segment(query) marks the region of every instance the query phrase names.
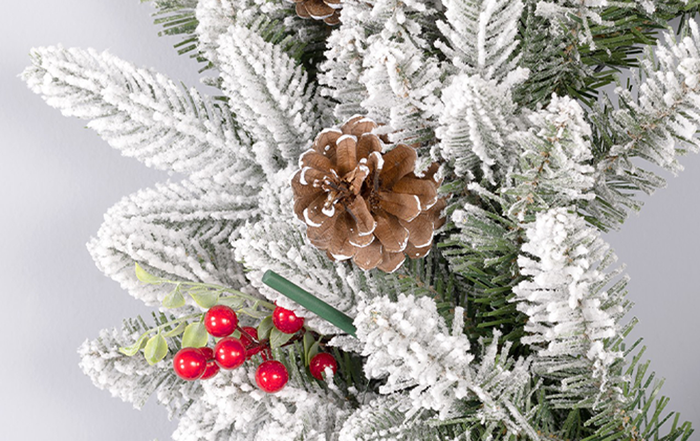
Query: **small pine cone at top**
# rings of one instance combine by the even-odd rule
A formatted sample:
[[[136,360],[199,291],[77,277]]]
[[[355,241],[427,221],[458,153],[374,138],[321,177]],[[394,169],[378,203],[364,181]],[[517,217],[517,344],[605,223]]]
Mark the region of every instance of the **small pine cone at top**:
[[[307,224],[307,237],[313,245],[322,250],[333,260],[351,259],[363,270],[378,268],[386,272],[393,272],[403,264],[406,255],[412,259],[426,256],[432,245],[434,231],[446,223],[442,214],[447,200],[438,197],[438,188],[441,182],[435,178],[440,164],[434,163],[420,176],[415,173],[417,155],[414,148],[401,144],[383,154],[383,140],[371,132],[379,126],[367,117],[355,116],[339,129],[326,129],[317,136],[312,147],[300,157],[300,169],[292,179],[295,215]]]
[[[312,18],[316,20],[322,20],[327,24],[332,26],[340,23],[340,11],[342,8],[342,0],[289,0],[295,3],[295,9],[298,16],[302,18]]]

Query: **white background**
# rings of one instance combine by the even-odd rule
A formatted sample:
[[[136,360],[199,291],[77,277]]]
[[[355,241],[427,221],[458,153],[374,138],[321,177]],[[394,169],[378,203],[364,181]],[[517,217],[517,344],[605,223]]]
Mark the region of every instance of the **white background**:
[[[197,64],[185,56],[178,56],[171,46],[176,40],[159,37],[150,17],[151,7],[134,0],[28,0],[4,3],[0,56],[0,208],[0,293],[3,297],[0,333],[4,353],[0,354],[0,426],[3,440],[110,441],[168,439],[176,424],[167,421],[165,410],[151,403],[140,412],[94,387],[78,368],[77,347],[87,338],[94,338],[101,328],[119,326],[122,319],[149,311],[96,269],[84,245],[100,226],[104,212],[126,194],[170,178],[114,151],[79,120],[64,118],[26,88],[17,76],[29,62],[28,52],[34,46],[61,44],[109,51],[141,66],[150,66],[188,85],[198,84]],[[663,392],[672,398],[670,405],[700,429],[700,291],[698,287],[700,236],[698,232],[700,209],[700,157],[695,155],[682,159],[687,170],[649,200],[639,216],[632,216],[620,232],[607,235],[632,278],[629,298],[638,305],[631,312],[641,320],[633,336],[645,336],[652,369],[667,380]]]

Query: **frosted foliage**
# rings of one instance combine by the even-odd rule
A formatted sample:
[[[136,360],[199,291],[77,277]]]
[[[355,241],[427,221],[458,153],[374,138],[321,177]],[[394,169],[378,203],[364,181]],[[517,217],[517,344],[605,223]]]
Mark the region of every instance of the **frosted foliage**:
[[[222,371],[211,380],[202,383],[203,394],[183,417],[173,437],[176,441],[197,441],[254,440],[260,441],[299,440],[319,441],[335,439],[339,423],[346,419],[349,412],[345,407],[345,400],[329,390],[311,384],[304,386],[296,385],[293,376],[287,386],[277,393],[269,394],[260,391],[255,383],[255,365],[247,364],[232,371]]]
[[[179,280],[196,280],[236,287],[245,284],[242,266],[234,260],[229,241],[230,237],[238,235],[243,222],[257,218],[256,198],[247,187],[223,186],[213,181],[199,181],[195,183],[185,181],[181,183],[157,185],[155,189],[145,189],[125,198],[105,213],[105,221],[87,247],[100,270],[117,281],[135,297],[150,305],[157,306],[172,288],[166,286],[143,284],[137,280],[134,271],[134,262],[138,262],[149,271],[163,277]]]
[[[170,365],[166,360],[150,366],[142,356],[128,357],[118,352],[118,347],[129,345],[138,337],[139,332],[130,332],[127,327],[120,329],[107,329],[100,331],[99,337],[94,340],[87,340],[77,349],[81,359],[80,366],[82,370],[98,388],[108,390],[112,396],[117,397],[139,409],[145,404],[150,395],[157,392],[157,400],[167,408],[171,417],[177,416],[186,408],[190,401],[198,398],[201,394],[200,384],[183,382],[176,377]]]
[[[224,91],[228,95],[231,108],[237,117],[237,121],[255,140],[250,148],[256,162],[261,166],[267,178],[271,177],[291,164],[296,164],[301,153],[307,149],[316,133],[322,129],[325,121],[320,117],[323,104],[315,95],[314,87],[307,84],[307,74],[280,47],[264,41],[261,36],[243,26],[234,25],[220,38],[218,51]]]
[[[197,5],[195,13],[198,22],[196,30],[199,51],[211,62],[218,65],[218,56],[217,54],[219,37],[225,33],[229,26],[233,24],[235,19],[235,9],[232,0],[200,0]]]
[[[339,441],[370,441],[401,440],[410,441],[420,439],[430,439],[436,435],[419,417],[407,419],[405,413],[411,409],[411,398],[404,394],[397,393],[389,395],[380,396],[355,410],[345,422],[339,434]]]
[[[493,182],[513,166],[519,150],[507,138],[516,128],[516,107],[511,98],[511,83],[499,83],[494,80],[486,80],[477,75],[472,76],[461,74],[454,78],[452,82],[442,93],[443,108],[437,136],[441,141],[434,153],[452,164],[457,175],[473,178],[476,170],[480,168],[485,178]],[[525,79],[525,71],[520,70],[513,73],[520,74],[520,79]]]
[[[626,107],[615,112],[614,119],[619,125],[631,127],[642,136],[634,136],[625,144],[613,146],[608,156],[618,161],[604,161],[599,164],[600,169],[613,167],[619,174],[625,168],[629,168],[626,159],[632,155],[641,157],[653,163],[675,172],[683,170],[675,157],[685,149],[697,152],[700,148],[700,140],[694,136],[700,126],[700,115],[697,110],[700,105],[700,34],[697,23],[692,20],[688,22],[692,34],[675,43],[673,34],[665,34],[664,38],[665,44],[660,44],[654,54],[657,61],[656,66],[651,60],[651,51],[642,65],[647,76],[639,87],[639,97],[636,101],[627,90],[620,88],[616,90]]]
[[[515,198],[515,202],[508,209],[509,214],[522,219],[530,207],[545,207],[566,206],[580,200],[591,200],[596,197],[592,190],[596,179],[595,169],[587,163],[592,159],[590,136],[592,130],[584,118],[584,112],[576,101],[568,97],[558,97],[554,95],[549,105],[544,109],[531,113],[528,117],[531,126],[530,130],[513,133],[509,139],[518,144],[521,152],[517,169],[511,175],[512,187],[506,186],[501,192]]]
[[[536,433],[529,425],[526,418],[510,400],[523,398],[523,392],[530,380],[529,365],[524,361],[515,362],[514,366],[508,368],[504,366],[509,344],[500,355],[497,350],[498,332],[494,336],[494,343],[488,347],[480,363],[476,363],[467,338],[463,333],[463,309],[457,306],[451,333],[447,328],[443,318],[439,315],[434,300],[424,297],[406,296],[401,293],[395,303],[385,297],[378,297],[359,305],[355,322],[358,337],[364,344],[362,355],[367,357],[363,368],[368,378],[384,379],[385,383],[380,388],[380,393],[387,394],[405,391],[410,401],[410,407],[406,412],[408,418],[422,410],[434,410],[441,420],[455,415],[459,400],[475,398],[484,403],[478,414],[482,421],[497,422],[506,426],[511,433],[527,433],[537,439]]]
[[[74,116],[88,121],[87,126],[93,129],[112,146],[120,150],[124,155],[134,157],[155,168],[200,176],[213,176],[238,164],[238,172],[249,180],[248,184],[253,186],[260,177],[246,172],[247,168],[255,166],[245,161],[246,155],[239,143],[228,112],[222,103],[216,103],[192,89],[187,91],[164,76],[151,70],[141,69],[106,52],[100,53],[93,50],[65,49],[60,46],[32,49],[33,66],[28,67],[22,75],[31,90],[43,97],[50,106],[60,109],[65,116]]]
[[[437,42],[436,46],[441,49],[462,72],[469,74],[478,74],[486,80],[492,79],[501,80],[516,69],[520,56],[514,53],[519,44],[517,38],[519,24],[524,6],[521,0],[477,0],[473,1],[455,0],[444,0],[445,16],[449,22],[438,21],[439,28],[447,42]]]
[[[575,19],[580,30],[577,34],[580,44],[589,44],[592,51],[596,49],[591,26],[614,26],[613,22],[607,22],[602,19],[601,14],[608,7],[630,8],[629,14],[634,13],[634,9],[639,9],[649,13],[654,12],[654,6],[651,0],[643,0],[636,2],[623,2],[611,0],[557,0],[549,1],[543,0],[536,3],[535,14],[546,18],[550,21],[552,30],[556,32],[562,32],[563,27],[558,23],[567,22],[573,24]]]
[[[423,51],[409,41],[399,43],[375,36],[367,49],[363,63],[365,69],[360,78],[360,82],[365,86],[369,97],[362,101],[362,107],[367,110],[366,114],[376,121],[385,121],[392,128],[391,141],[412,144],[427,132],[432,133],[441,108],[438,91],[441,86],[441,70],[436,59],[423,57]]]
[[[623,353],[607,349],[607,342],[620,334],[619,320],[625,311],[616,288],[610,291],[602,290],[611,277],[603,271],[607,262],[615,258],[608,253],[608,246],[599,236],[598,232],[587,226],[583,218],[561,207],[537,214],[536,221],[526,227],[527,242],[521,247],[524,253],[517,259],[522,275],[529,277],[513,289],[518,310],[529,316],[525,329],[529,335],[522,338],[522,342],[533,346],[537,352],[536,368],[546,375],[562,371],[588,371],[592,374],[593,384],[562,385],[562,389],[572,394],[577,392],[588,397],[610,393],[611,384],[609,373],[611,365],[623,357]],[[599,390],[575,390],[587,387]]]
[[[312,42],[315,36],[316,32],[303,24],[293,13],[293,4],[283,1],[251,0],[199,0],[195,12],[198,23],[196,30],[199,49],[209,61],[218,66],[220,62],[218,53],[219,47],[219,38],[226,33],[229,27],[234,24],[242,25],[248,27],[263,18],[276,23],[296,40],[301,43]]]
[[[412,1],[378,0],[367,2],[349,0],[343,2],[343,7],[341,24],[327,39],[326,61],[322,63],[318,82],[324,86],[322,93],[335,99],[338,103],[335,107],[335,115],[338,120],[345,120],[356,114],[366,114],[391,126],[397,132],[397,140],[408,140],[425,136],[424,130],[430,130],[430,120],[439,106],[436,90],[440,83],[440,71],[435,60],[423,55],[432,43],[424,38],[436,32],[426,32],[426,27],[435,28],[434,16],[441,7],[433,1]]]
[[[321,65],[321,71],[318,78],[319,83],[323,85],[322,94],[339,101],[334,110],[334,114],[337,120],[344,121],[356,114],[364,114],[364,110],[360,104],[368,95],[366,88],[358,81],[363,70],[362,63],[367,45],[367,33],[363,27],[373,25],[376,29],[381,29],[380,24],[370,17],[371,5],[357,0],[345,0],[343,4],[343,18],[337,28],[327,39],[327,50],[325,54],[325,60]]]

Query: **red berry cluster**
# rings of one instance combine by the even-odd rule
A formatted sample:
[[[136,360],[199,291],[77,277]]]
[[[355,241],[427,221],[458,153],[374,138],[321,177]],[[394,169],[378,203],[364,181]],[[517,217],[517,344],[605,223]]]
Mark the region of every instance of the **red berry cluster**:
[[[181,378],[189,381],[213,378],[222,369],[234,369],[242,365],[246,360],[259,353],[262,355],[264,362],[257,367],[255,378],[259,387],[266,392],[273,393],[282,389],[288,381],[289,375],[286,367],[280,362],[272,359],[272,352],[268,341],[259,341],[256,328],[250,327],[239,327],[236,312],[228,306],[216,305],[208,310],[204,317],[204,326],[209,335],[220,339],[214,348],[204,347],[198,348],[186,347],[177,352],[173,360],[174,371]],[[281,333],[294,334],[300,331],[304,325],[304,318],[296,316],[294,312],[277,306],[272,315],[272,323]],[[310,368],[312,376],[320,380],[327,367],[331,368],[334,374],[337,370],[337,363],[330,354],[320,353],[311,359]],[[230,337],[237,329],[240,333],[240,338]]]

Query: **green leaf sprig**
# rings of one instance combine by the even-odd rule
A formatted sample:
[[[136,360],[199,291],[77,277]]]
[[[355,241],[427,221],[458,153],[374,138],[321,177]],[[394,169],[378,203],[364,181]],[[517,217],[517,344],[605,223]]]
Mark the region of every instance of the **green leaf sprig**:
[[[218,304],[222,304],[230,307],[240,313],[245,314],[257,319],[267,316],[274,309],[275,305],[235,289],[214,284],[184,281],[175,281],[156,276],[147,272],[143,267],[135,262],[135,272],[138,280],[144,283],[157,285],[162,284],[172,284],[175,288],[162,300],[162,305],[167,308],[179,308],[186,304],[185,296],[189,295],[200,307],[207,309]],[[247,301],[251,306],[245,306]],[[260,311],[263,307],[266,311]],[[228,293],[228,296],[221,296]]]

